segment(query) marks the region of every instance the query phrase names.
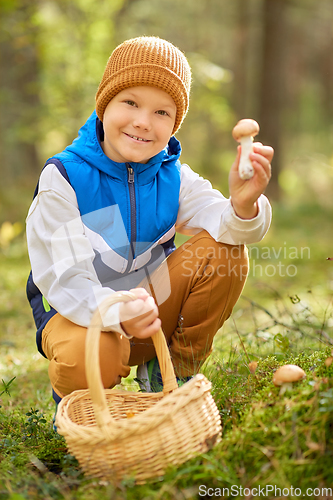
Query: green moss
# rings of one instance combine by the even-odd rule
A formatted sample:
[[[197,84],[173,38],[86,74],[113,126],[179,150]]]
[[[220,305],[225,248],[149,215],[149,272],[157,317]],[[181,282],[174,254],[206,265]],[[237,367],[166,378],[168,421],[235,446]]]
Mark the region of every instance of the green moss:
[[[333,483],[333,366],[324,361],[333,356],[328,337],[332,337],[332,311],[331,292],[326,291],[327,262],[321,262],[322,254],[318,249],[311,255],[312,259],[297,263],[300,272],[289,288],[280,278],[268,285],[250,277],[245,291],[252,302],[241,298],[234,312],[234,321],[227,322],[215,342],[213,354],[202,370],[212,383],[212,392],[223,422],[223,440],[207,453],[195,458],[176,468],[171,467],[164,476],[141,486],[136,486],[131,478],[115,484],[86,479],[82,474],[75,458],[69,455],[65,441],[52,430],[52,420],[54,409],[47,373],[48,362],[36,354],[34,326],[24,290],[29,268],[29,263],[23,248],[19,249],[17,241],[14,248],[9,248],[6,256],[0,254],[1,285],[0,290],[0,345],[4,385],[0,380],[0,394],[14,376],[8,393],[4,392],[0,397],[0,500],[62,499],[93,500],[152,500],[197,499],[200,484],[214,488],[249,487],[275,485],[280,488],[297,487],[330,487]],[[272,382],[273,373],[280,366],[287,363],[299,365],[307,374],[306,379],[293,385],[291,389],[283,394]],[[276,216],[286,238],[294,236],[290,214],[282,212]],[[281,245],[279,231],[275,228],[263,245]],[[301,211],[298,215],[297,239],[304,239]],[[259,362],[255,374],[251,374],[248,367],[249,360]],[[327,231],[320,230],[320,234],[330,234],[331,216],[327,214]],[[317,279],[319,285],[312,290],[309,276]],[[36,420],[28,423],[30,409],[35,410]],[[313,232],[318,229],[313,222]]]

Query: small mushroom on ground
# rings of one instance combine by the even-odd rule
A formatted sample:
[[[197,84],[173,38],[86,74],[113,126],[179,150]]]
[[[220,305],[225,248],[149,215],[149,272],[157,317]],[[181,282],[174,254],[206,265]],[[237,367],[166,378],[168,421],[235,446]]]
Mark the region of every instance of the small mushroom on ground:
[[[290,387],[292,383],[303,379],[306,377],[306,373],[299,366],[290,364],[282,366],[274,373],[273,378],[273,382],[275,386],[281,386],[281,394],[285,392],[286,389]]]
[[[232,135],[235,140],[241,144],[241,155],[239,167],[239,175],[242,180],[247,180],[253,177],[254,171],[251,161],[249,158],[249,156],[252,151],[253,137],[257,135],[259,131],[259,127],[258,123],[254,120],[250,119],[241,119],[236,125],[233,129]]]
[[[257,368],[258,364],[258,362],[254,361],[253,361],[248,364],[248,367],[251,373],[254,374]]]

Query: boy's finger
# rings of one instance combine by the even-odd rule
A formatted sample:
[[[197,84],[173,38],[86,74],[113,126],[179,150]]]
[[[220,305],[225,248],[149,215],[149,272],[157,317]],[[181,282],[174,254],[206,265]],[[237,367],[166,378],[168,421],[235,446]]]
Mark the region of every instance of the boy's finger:
[[[145,300],[149,297],[149,293],[143,288],[142,287],[138,288],[130,289],[129,291],[135,295],[138,299]]]
[[[137,338],[142,339],[150,337],[156,333],[158,333],[157,332],[161,326],[161,322],[159,318],[157,318],[154,322],[144,326],[136,326],[135,331],[132,332],[132,335]]]
[[[237,172],[238,171],[238,167],[241,153],[241,145],[237,146],[237,155],[235,160],[231,168],[231,172],[233,171]]]
[[[154,300],[152,297],[149,297],[145,300],[139,299],[128,302],[123,304],[121,310],[121,321],[124,322],[134,318],[143,318],[148,316],[151,314],[157,318],[158,310]]]
[[[274,150],[272,147],[268,146],[262,146],[264,145],[259,146],[255,143],[253,146],[253,150],[255,154],[256,153],[260,154],[266,158],[271,162],[273,158],[274,154]]]
[[[261,155],[258,155],[254,153],[252,155],[251,153],[251,158],[252,164],[256,171],[259,175],[262,173],[269,178],[271,177],[271,165],[268,159],[267,159]]]
[[[156,333],[161,327],[161,320],[158,318],[157,317],[154,321],[145,328],[141,330],[139,334],[138,333],[139,338],[146,338],[150,337]]]

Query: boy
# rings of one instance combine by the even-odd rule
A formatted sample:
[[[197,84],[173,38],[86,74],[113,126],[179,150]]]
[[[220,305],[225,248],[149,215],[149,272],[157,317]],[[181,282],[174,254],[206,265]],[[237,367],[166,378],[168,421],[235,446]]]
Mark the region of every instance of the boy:
[[[229,175],[230,200],[226,198],[179,160],[181,149],[175,136],[188,110],[191,79],[191,70],[183,53],[167,41],[153,37],[140,37],[125,42],[116,48],[110,57],[96,95],[96,110],[80,130],[78,138],[61,153],[48,160],[42,172],[27,219],[27,239],[32,271],[26,288],[37,327],[37,343],[39,351],[50,360],[49,374],[56,402],[74,390],[87,388],[84,364],[85,335],[93,312],[103,299],[116,290],[132,290],[137,300],[112,306],[105,317],[100,346],[100,362],[104,387],[113,387],[130,374],[130,366],[138,365],[138,377],[146,391],[161,391],[161,377],[151,337],[161,326],[167,339],[179,384],[196,373],[211,351],[214,335],[231,313],[244,285],[248,268],[247,254],[244,244],[260,241],[268,229],[271,217],[270,205],[263,193],[270,179],[270,165],[273,155],[272,148],[256,143],[251,158],[255,172],[252,180],[242,181],[238,174],[239,152]],[[174,243],[175,230],[193,237],[176,250]]]

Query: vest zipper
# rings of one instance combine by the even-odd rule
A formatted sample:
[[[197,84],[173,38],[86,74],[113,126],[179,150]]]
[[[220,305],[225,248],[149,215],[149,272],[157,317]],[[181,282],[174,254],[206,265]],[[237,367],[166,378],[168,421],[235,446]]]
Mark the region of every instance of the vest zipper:
[[[128,176],[127,178],[130,198],[130,227],[131,231],[130,238],[130,248],[128,260],[128,264],[125,272],[127,273],[130,269],[132,265],[134,258],[135,253],[136,233],[136,202],[135,193],[134,176],[134,172],[132,168],[129,163],[126,163],[127,170]]]

